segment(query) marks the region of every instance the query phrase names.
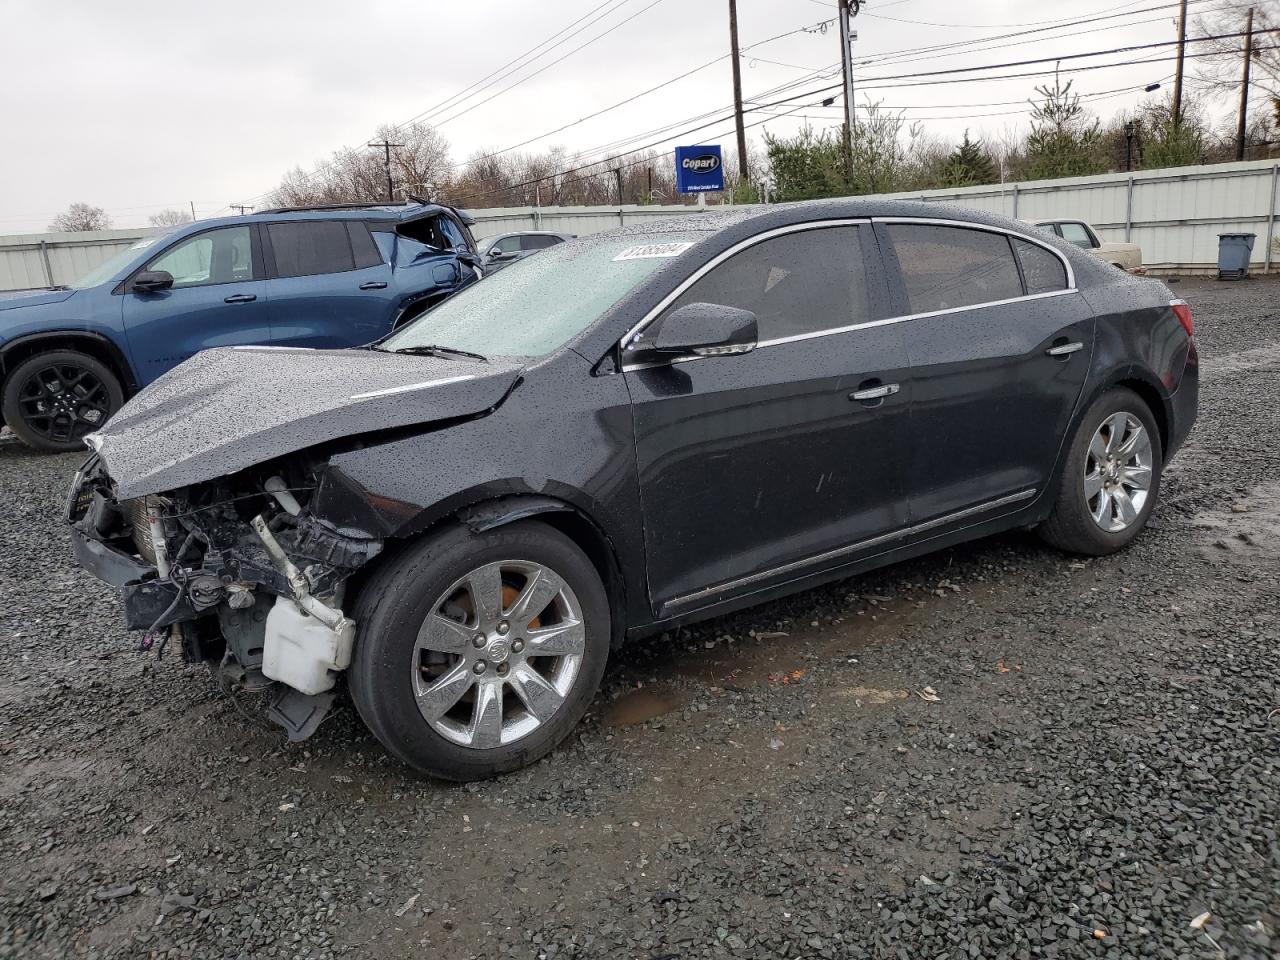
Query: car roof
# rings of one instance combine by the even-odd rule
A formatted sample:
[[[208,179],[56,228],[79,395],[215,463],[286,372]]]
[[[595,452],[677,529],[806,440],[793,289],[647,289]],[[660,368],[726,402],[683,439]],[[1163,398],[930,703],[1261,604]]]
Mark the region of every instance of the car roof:
[[[743,228],[748,232],[810,221],[904,217],[946,220],[982,225],[1013,232],[1026,232],[1027,222],[954,204],[910,199],[886,199],[851,197],[766,205],[730,206],[679,216],[635,223],[591,235],[596,239],[636,237],[658,234],[698,232],[715,233]]]
[[[225,224],[319,220],[348,220],[399,223],[436,215],[447,212],[457,215],[467,225],[475,221],[465,211],[439,204],[427,203],[411,203],[390,205],[352,205],[340,204],[303,207],[278,207],[248,214],[200,220],[191,225],[204,229]]]

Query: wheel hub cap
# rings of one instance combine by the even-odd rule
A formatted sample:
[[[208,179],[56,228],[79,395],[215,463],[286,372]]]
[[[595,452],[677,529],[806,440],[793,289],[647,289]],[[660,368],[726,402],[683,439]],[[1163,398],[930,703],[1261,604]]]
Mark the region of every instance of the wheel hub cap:
[[[1095,523],[1109,533],[1121,532],[1136,522],[1145,507],[1151,485],[1153,457],[1151,441],[1146,429],[1137,417],[1127,412],[1119,412],[1106,418],[1096,431],[1090,443],[1086,457],[1084,483],[1086,507]]]
[[[525,559],[488,563],[459,578],[433,605],[419,631],[413,653],[412,672],[413,688],[420,713],[433,730],[456,744],[476,749],[492,749],[527,736],[555,716],[565,702],[579,674],[585,649],[585,628],[581,607],[571,587],[551,567]]]

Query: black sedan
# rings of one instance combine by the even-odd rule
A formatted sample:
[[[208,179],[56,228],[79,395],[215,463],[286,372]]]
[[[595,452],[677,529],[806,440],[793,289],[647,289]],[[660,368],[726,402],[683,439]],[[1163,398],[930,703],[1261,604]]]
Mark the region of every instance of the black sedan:
[[[142,392],[90,441],[95,451],[78,476],[68,507],[76,551],[84,565],[121,588],[127,625],[210,665],[227,691],[274,691],[270,714],[297,740],[315,730],[343,677],[360,715],[387,749],[420,771],[465,780],[512,770],[545,754],[576,725],[594,695],[612,645],[1012,527],[1034,527],[1061,549],[1099,556],[1122,548],[1141,532],[1157,500],[1162,469],[1190,431],[1197,409],[1197,361],[1190,310],[1157,281],[1129,276],[1021,223],[970,211],[911,202],[840,200],[689,216],[562,243],[466,290],[379,344],[359,351],[237,348],[204,352]]]

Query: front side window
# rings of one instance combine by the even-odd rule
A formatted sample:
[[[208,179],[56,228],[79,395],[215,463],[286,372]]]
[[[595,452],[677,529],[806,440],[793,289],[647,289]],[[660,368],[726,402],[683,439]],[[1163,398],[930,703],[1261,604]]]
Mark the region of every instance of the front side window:
[[[164,271],[173,275],[173,289],[198,286],[238,282],[256,279],[252,255],[251,227],[242,225],[206,231],[180,242],[150,262],[145,269],[151,271]]]
[[[701,234],[691,232],[627,237],[588,243],[561,244],[536,257],[525,258],[458,292],[378,345],[380,349],[391,350],[433,344],[463,349],[487,356],[536,357],[547,355],[590,327],[622,297],[701,238]]]
[[[890,224],[888,229],[901,271],[910,312],[915,315],[1016,298],[1024,294],[1008,238],[1002,233],[958,227],[917,224]]]
[[[351,245],[346,227],[342,221],[295,221],[267,224],[267,229],[275,259],[277,276],[282,277],[308,276],[349,271],[355,268]]]
[[[1060,258],[1042,246],[1013,237],[1012,242],[1021,265],[1027,294],[1038,294],[1067,289],[1067,276],[1065,268]]]
[[[689,303],[711,303],[747,310],[755,314],[761,341],[838,329],[876,319],[871,306],[862,244],[869,231],[855,225],[810,229],[774,237],[742,250],[704,275],[674,301],[667,312]]]
[[[1062,236],[1066,241],[1084,249],[1091,249],[1097,245],[1091,233],[1083,224],[1075,222],[1064,222],[1059,225]]]

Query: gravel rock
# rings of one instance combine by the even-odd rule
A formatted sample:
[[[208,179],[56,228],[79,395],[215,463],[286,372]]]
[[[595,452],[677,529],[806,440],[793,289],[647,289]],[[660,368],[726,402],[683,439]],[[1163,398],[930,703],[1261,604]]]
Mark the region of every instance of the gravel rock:
[[[236,957],[651,958],[1274,958],[1280,936],[1280,438],[1280,282],[1183,280],[1174,289],[1193,304],[1204,365],[1201,421],[1167,474],[1151,528],[1125,553],[1096,560],[1062,556],[1022,533],[991,538],[625,648],[614,656],[595,710],[564,746],[531,769],[467,788],[420,780],[382,752],[346,704],[305,744],[249,720],[258,703],[231,704],[200,669],[137,652],[138,638],[123,633],[116,596],[73,564],[60,512],[78,457],[33,456],[4,433],[0,450],[0,958]],[[912,695],[932,686],[940,703]]]

